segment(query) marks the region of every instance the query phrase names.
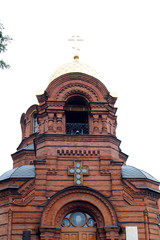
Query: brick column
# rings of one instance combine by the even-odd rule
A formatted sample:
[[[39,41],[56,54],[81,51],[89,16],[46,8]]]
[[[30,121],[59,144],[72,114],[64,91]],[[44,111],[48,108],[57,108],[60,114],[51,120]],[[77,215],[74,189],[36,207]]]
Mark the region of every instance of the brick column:
[[[148,221],[149,223],[148,218],[148,213],[147,208],[146,210],[145,208],[144,215],[145,228],[146,240],[149,240],[149,230]]]
[[[8,240],[11,240],[12,226],[12,211],[13,210],[9,209],[8,214]]]
[[[106,236],[106,240],[115,240],[119,239],[119,227],[117,226],[110,226],[108,227],[104,227],[105,232]]]
[[[102,134],[107,134],[108,133],[107,128],[107,115],[101,115],[102,119]]]
[[[54,116],[54,114],[53,113],[49,113],[48,116],[48,130],[52,132],[53,132]]]
[[[56,240],[60,240],[60,236],[61,230],[60,228],[48,227],[42,227],[38,230],[40,230],[40,240],[51,240],[49,239]]]
[[[106,238],[105,237],[105,233],[104,228],[97,228],[97,232],[98,238],[100,240],[105,240]]]
[[[57,127],[57,131],[58,133],[62,133],[62,113],[57,113],[56,115]]]
[[[95,114],[93,116],[93,134],[99,134],[99,115]]]

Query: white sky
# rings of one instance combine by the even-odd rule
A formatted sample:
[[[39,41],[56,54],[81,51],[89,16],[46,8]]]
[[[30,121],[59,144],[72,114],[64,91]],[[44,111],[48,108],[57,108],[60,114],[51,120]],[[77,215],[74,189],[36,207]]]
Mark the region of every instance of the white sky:
[[[85,0],[16,0],[0,0],[1,13],[0,17],[0,21],[4,24],[5,32],[13,38],[12,42],[8,47],[8,51],[2,56],[11,66],[10,70],[0,70],[0,101],[1,105],[0,128],[0,146],[1,150],[0,169],[0,174],[12,168],[12,161],[10,154],[14,153],[21,141],[20,117],[31,105],[37,103],[35,95],[39,89],[45,90],[52,74],[57,68],[65,63],[71,62],[73,55],[70,44],[67,39],[76,34],[80,35],[85,41],[81,45],[80,60],[81,61],[93,67],[101,75],[101,80],[106,86],[110,92],[114,92],[118,97],[116,105],[118,108],[117,114],[118,118],[117,137],[122,141],[121,146],[122,151],[130,156],[126,164],[145,170],[155,177],[160,180],[160,106],[159,82],[160,80],[160,1],[152,0],[148,1],[138,0],[115,1],[99,0],[95,1]]]

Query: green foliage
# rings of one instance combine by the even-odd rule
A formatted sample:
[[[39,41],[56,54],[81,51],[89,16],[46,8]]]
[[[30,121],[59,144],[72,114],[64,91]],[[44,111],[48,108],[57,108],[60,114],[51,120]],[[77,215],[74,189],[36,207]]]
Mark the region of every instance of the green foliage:
[[[7,50],[7,46],[8,44],[12,39],[7,35],[3,35],[2,31],[3,31],[4,28],[2,24],[0,22],[0,53],[2,53],[6,51]],[[0,68],[3,69],[8,68],[11,66],[9,65],[2,60],[0,60]]]

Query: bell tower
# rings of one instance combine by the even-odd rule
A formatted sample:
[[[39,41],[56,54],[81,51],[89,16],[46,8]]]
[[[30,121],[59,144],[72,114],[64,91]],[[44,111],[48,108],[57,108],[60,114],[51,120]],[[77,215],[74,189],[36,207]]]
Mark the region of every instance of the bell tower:
[[[74,61],[61,67],[54,73],[48,86],[42,95],[37,95],[38,104],[32,105],[21,117],[22,140],[16,152],[12,154],[13,162],[13,169],[3,174],[0,178],[0,230],[0,237],[6,239],[47,240],[51,239],[58,240],[128,240],[137,239],[147,240],[152,239],[159,239],[158,211],[159,183],[155,178],[141,170],[126,165],[128,156],[120,150],[121,141],[116,136],[117,119],[115,103],[117,98],[112,96],[101,81],[95,70],[80,62],[76,55]]]
[[[38,128],[38,134],[35,140],[36,154],[36,158],[46,158],[51,154],[53,157],[53,151],[67,153],[73,156],[73,152],[80,152],[86,155],[95,153],[95,152],[108,158],[109,161],[114,160],[125,163],[127,156],[120,151],[119,146],[120,142],[116,137],[116,128],[117,124],[116,109],[114,106],[116,98],[111,96],[109,92],[102,82],[95,77],[92,71],[93,76],[89,75],[87,67],[81,63],[76,59],[72,65],[68,65],[57,71],[59,75],[58,77],[56,72],[51,81],[44,94],[37,96],[39,104],[37,108]],[[48,141],[46,146],[41,143],[46,144],[46,137],[51,139],[50,144]],[[78,72],[80,68],[84,71],[82,72]],[[93,142],[98,141],[98,146]],[[79,158],[78,154],[75,158]]]

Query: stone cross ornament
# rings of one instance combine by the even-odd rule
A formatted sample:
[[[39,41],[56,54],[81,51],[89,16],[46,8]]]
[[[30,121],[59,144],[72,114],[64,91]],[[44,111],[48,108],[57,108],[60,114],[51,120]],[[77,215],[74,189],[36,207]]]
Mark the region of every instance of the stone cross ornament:
[[[87,166],[83,166],[83,165],[82,161],[78,160],[75,160],[74,162],[74,166],[72,167],[68,167],[68,174],[69,176],[73,175],[74,177],[74,185],[81,186],[83,185],[83,178],[84,174],[85,176],[89,175],[89,170]]]

